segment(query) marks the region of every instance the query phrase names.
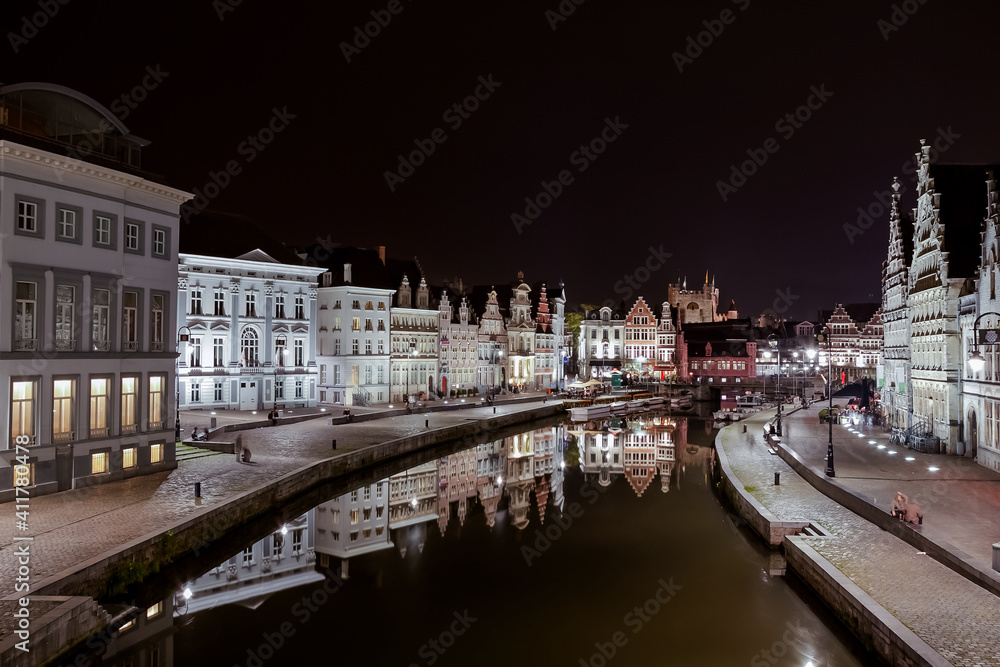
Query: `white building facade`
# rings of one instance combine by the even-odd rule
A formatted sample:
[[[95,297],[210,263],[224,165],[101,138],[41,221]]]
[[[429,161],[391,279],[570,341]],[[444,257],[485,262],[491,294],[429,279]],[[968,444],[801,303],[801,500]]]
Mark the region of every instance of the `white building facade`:
[[[152,181],[139,170],[139,152],[146,142],[133,136],[111,112],[83,94],[47,83],[0,86],[0,190],[4,194],[0,214],[0,281],[8,296],[0,301],[0,366],[0,410],[8,435],[0,450],[0,501],[14,498],[14,465],[18,464],[18,485],[27,485],[32,496],[175,468],[172,416],[175,354],[176,268],[180,205],[192,195]],[[60,135],[48,134],[60,118]]]
[[[187,327],[188,341],[179,343],[180,408],[185,409],[216,409],[269,410],[273,407],[314,407],[317,403],[318,368],[316,363],[317,277],[323,269],[278,263],[260,249],[236,258],[213,257],[181,253],[179,258],[177,320]]]
[[[413,290],[405,274],[396,293],[396,305],[390,309],[390,337],[391,341],[390,364],[391,383],[389,400],[394,403],[418,400],[419,395],[434,392],[437,386],[438,369],[439,311],[430,308],[430,292],[422,276],[417,288]]]

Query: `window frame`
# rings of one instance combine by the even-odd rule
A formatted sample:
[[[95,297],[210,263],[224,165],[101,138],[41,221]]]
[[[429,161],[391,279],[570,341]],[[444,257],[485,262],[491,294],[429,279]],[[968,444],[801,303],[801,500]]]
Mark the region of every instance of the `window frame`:
[[[45,210],[45,201],[41,199],[29,196],[19,194],[15,194],[14,198],[13,231],[15,235],[41,239],[45,239],[45,222],[44,218]],[[22,229],[20,226],[21,216],[21,204],[26,204],[34,206],[34,229]]]
[[[145,222],[129,218],[125,218],[123,230],[123,252],[141,256],[145,256]],[[136,228],[136,248],[129,248],[129,228],[133,226]]]
[[[55,203],[56,213],[56,218],[54,228],[54,239],[59,242],[82,245],[82,233],[84,209],[82,207],[59,203]],[[61,213],[64,211],[70,212],[74,214],[74,231],[73,235],[69,236],[62,234],[62,228]]]
[[[171,260],[171,229],[165,226],[153,224],[151,227],[151,239],[150,256],[157,259]],[[162,241],[163,247],[163,252],[157,252],[157,235],[162,233],[163,237]]]
[[[93,247],[117,251],[117,246],[118,216],[114,214],[102,211],[94,210],[92,214],[92,220],[93,234],[92,241]],[[98,225],[98,219],[109,219],[109,228],[108,233],[109,239],[107,243],[104,243],[99,240],[100,232]]]

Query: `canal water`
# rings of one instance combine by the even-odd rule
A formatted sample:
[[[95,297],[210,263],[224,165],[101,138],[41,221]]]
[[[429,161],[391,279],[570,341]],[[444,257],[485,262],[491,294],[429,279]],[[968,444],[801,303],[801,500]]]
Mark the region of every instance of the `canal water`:
[[[879,664],[795,578],[782,576],[783,561],[768,550],[719,497],[714,482],[714,428],[706,421],[654,413],[631,419],[538,428],[421,464],[323,503],[253,544],[233,544],[231,559],[204,564],[207,572],[181,584],[174,594],[128,620],[119,633],[90,638],[84,651],[61,662],[135,667],[336,664],[420,666],[428,665],[782,665],[806,667]]]

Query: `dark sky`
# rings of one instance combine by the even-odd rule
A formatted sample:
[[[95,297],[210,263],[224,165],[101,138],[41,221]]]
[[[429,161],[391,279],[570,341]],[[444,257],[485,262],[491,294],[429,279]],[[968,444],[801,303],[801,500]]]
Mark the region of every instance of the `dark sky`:
[[[898,176],[923,139],[951,133],[941,162],[999,162],[995,41],[1000,2],[910,1],[895,5],[888,2],[764,2],[760,0],[672,3],[586,0],[553,29],[545,12],[558,12],[559,0],[492,3],[398,0],[402,11],[390,16],[383,0],[302,3],[225,0],[190,2],[37,1],[3,3],[2,82],[46,81],[73,87],[119,112],[131,132],[151,140],[144,165],[183,189],[204,191],[211,175],[235,159],[241,171],[210,203],[215,208],[252,215],[290,244],[305,245],[319,239],[367,248],[385,244],[393,257],[418,256],[433,282],[460,276],[467,282],[507,282],[523,269],[527,280],[565,281],[571,303],[643,295],[652,301],[665,300],[668,282],[686,274],[690,287],[714,273],[724,304],[734,297],[744,315],[777,305],[791,316],[808,317],[831,304],[880,299],[880,270],[887,238],[886,215],[854,239],[843,230]],[[447,139],[391,192],[384,175],[439,127]],[[565,169],[573,180],[533,222],[517,230],[511,218]],[[717,185],[770,138],[777,151],[724,202]],[[446,111],[476,91],[480,75],[500,84],[459,125]],[[347,62],[340,43],[355,40],[355,27],[373,21],[372,11],[392,20]],[[628,126],[593,160],[572,153],[599,136],[609,118]],[[262,151],[240,145],[270,123],[276,109],[295,115]],[[721,33],[679,72],[673,56],[706,29],[704,20]],[[798,128],[776,122],[809,101],[812,87],[831,93]],[[33,37],[23,22],[47,2],[59,9]],[[151,88],[131,110],[120,99],[145,79]],[[672,256],[646,278],[647,258],[661,248]],[[619,282],[628,274],[647,281],[636,291]],[[726,9],[730,24],[714,23]],[[157,83],[147,68],[165,73]]]

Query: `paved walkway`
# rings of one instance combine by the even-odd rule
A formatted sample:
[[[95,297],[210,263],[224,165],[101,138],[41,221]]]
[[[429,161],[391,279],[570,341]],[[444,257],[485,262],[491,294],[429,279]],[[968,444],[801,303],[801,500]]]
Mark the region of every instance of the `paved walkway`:
[[[834,424],[833,429],[834,455],[837,482],[889,512],[897,491],[901,491],[920,507],[924,516],[924,523],[913,527],[933,540],[949,542],[973,557],[975,563],[988,571],[992,566],[992,544],[1000,540],[1000,474],[978,464],[971,458],[924,454],[889,443],[889,435],[879,427]],[[819,406],[814,406],[785,418],[783,443],[798,454],[814,469],[823,472],[829,439],[829,425],[818,423]]]
[[[769,453],[762,440],[762,424],[775,413],[768,411],[743,422],[749,426],[746,434],[739,425],[725,429],[719,440],[737,477],[756,498],[781,520],[813,521],[824,527],[833,538],[804,538],[818,552],[954,666],[1000,665],[1000,601],[997,597],[826,497],[793,472],[778,456]],[[811,419],[818,422],[818,409],[812,408],[785,420],[785,443],[815,436],[815,430],[806,423]],[[844,459],[844,472],[848,472],[848,445],[844,443],[845,453],[843,457],[835,450],[838,473]],[[774,472],[781,472],[781,486],[773,486]]]
[[[29,531],[16,534],[31,537],[31,578],[35,582],[178,521],[206,506],[222,503],[236,495],[312,463],[332,456],[331,439],[338,439],[337,453],[425,431],[425,419],[433,429],[493,417],[493,408],[481,407],[451,411],[391,417],[333,427],[327,418],[225,434],[224,439],[232,442],[239,434],[252,453],[252,464],[239,464],[233,455],[212,456],[180,462],[176,470],[30,499]],[[0,504],[0,572],[16,572],[13,542],[15,523],[15,503]],[[541,406],[541,401],[496,406],[497,415],[513,413]],[[193,483],[202,482],[202,505],[194,505]],[[13,593],[5,576],[0,596]]]

